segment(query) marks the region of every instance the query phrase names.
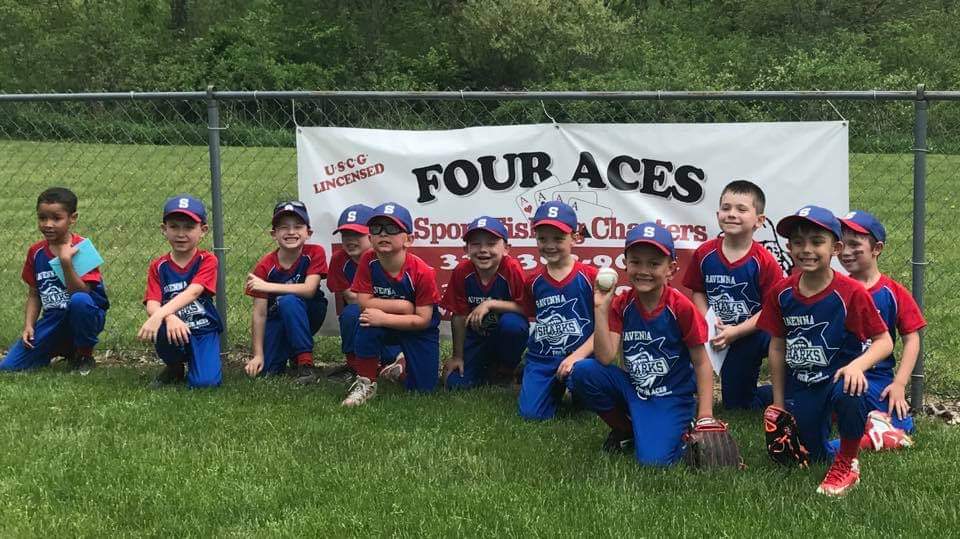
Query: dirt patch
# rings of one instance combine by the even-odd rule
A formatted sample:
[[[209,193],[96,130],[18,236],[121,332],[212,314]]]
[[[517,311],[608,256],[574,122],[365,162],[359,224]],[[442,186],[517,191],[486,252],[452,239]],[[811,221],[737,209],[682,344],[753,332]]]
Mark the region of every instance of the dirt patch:
[[[960,426],[960,400],[956,400],[933,395],[927,395],[925,399],[923,410],[924,414],[937,418],[952,426]]]

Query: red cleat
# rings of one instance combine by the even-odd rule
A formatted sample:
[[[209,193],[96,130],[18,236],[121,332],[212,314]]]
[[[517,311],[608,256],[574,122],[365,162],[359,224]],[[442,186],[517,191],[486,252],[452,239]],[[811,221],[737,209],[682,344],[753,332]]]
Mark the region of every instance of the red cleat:
[[[860,478],[859,463],[858,459],[849,459],[838,454],[823,480],[819,486],[817,492],[824,495],[837,497],[843,496],[858,483]]]
[[[406,362],[404,354],[401,351],[397,356],[394,362],[382,368],[379,374],[379,378],[394,383],[402,383],[406,378]]]
[[[869,447],[876,451],[893,450],[912,447],[914,443],[911,437],[902,430],[893,426],[892,419],[888,414],[878,410],[873,410],[868,415],[865,430],[864,438],[869,440]],[[864,447],[866,440],[862,440],[860,448]]]

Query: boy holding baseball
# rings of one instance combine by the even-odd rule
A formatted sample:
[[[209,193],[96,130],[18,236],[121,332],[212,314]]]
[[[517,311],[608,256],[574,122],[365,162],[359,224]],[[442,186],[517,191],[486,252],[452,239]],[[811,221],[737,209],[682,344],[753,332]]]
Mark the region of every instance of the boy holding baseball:
[[[626,273],[632,289],[615,297],[612,287],[597,287],[594,297],[596,324],[594,339],[595,358],[576,365],[571,376],[574,395],[589,408],[595,411],[611,429],[602,449],[611,452],[625,451],[632,446],[638,463],[649,466],[666,466],[679,461],[685,449],[683,435],[695,417],[697,429],[710,430],[725,428],[712,418],[713,374],[704,346],[707,339],[706,322],[690,300],[667,283],[676,269],[675,250],[670,232],[655,223],[643,223],[628,231],[625,246]],[[622,348],[623,369],[615,364]]]

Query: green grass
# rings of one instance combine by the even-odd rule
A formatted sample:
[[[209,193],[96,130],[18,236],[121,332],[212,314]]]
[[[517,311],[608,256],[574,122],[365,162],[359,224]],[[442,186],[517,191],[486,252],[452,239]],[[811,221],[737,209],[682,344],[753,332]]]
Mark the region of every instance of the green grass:
[[[298,387],[287,380],[249,380],[231,369],[222,388],[210,391],[144,389],[154,372],[130,367],[102,367],[84,379],[55,368],[0,377],[0,535],[35,537],[141,535],[164,536],[560,536],[933,536],[957,529],[960,476],[954,462],[960,429],[921,419],[918,447],[907,452],[863,455],[863,483],[844,500],[825,499],[814,492],[826,468],[819,464],[809,471],[780,469],[766,460],[759,417],[752,413],[726,414],[749,467],[743,472],[694,473],[680,466],[665,470],[641,469],[630,456],[607,456],[598,450],[606,430],[592,413],[572,413],[545,423],[525,423],[516,416],[513,393],[497,389],[419,396],[388,388],[365,408],[340,409],[341,386]]]
[[[34,211],[36,195],[47,186],[60,184],[72,187],[80,196],[78,232],[92,237],[105,258],[104,273],[112,304],[100,349],[144,349],[133,337],[144,318],[141,303],[148,261],[168,249],[159,232],[160,208],[166,197],[186,190],[210,201],[207,147],[0,141],[0,242],[6,249],[0,263],[0,346],[16,340],[21,330],[24,289],[19,277],[26,248],[37,239]],[[270,209],[277,200],[296,195],[296,161],[294,148],[224,147],[222,151],[227,279],[229,342],[236,346],[249,346],[250,300],[242,294],[244,276],[261,255],[274,247],[267,233]],[[956,283],[960,277],[960,252],[953,247],[958,200],[954,188],[960,168],[960,156],[930,155],[928,164],[927,289],[926,313],[929,323],[926,352],[929,387],[939,393],[960,394],[960,313],[955,309]],[[851,154],[850,159],[850,206],[875,211],[888,227],[889,244],[881,260],[881,268],[909,286],[911,265],[912,156],[904,154]],[[337,355],[336,340],[320,339],[318,354],[325,359]],[[202,246],[212,248],[212,235],[206,236]]]

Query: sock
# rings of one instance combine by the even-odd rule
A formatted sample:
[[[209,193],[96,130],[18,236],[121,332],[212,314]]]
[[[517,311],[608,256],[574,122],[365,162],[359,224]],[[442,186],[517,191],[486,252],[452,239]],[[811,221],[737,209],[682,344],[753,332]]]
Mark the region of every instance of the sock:
[[[861,438],[841,438],[839,455],[850,460],[857,458],[860,448]]]
[[[313,364],[312,352],[304,352],[296,354],[295,359],[296,364],[300,366],[306,365],[307,366],[312,366]]]
[[[612,429],[624,433],[632,433],[632,423],[621,408],[614,408],[609,410],[601,412],[598,412],[599,417]]]
[[[92,357],[93,351],[93,347],[91,346],[81,347],[77,346],[76,351],[77,357]]]
[[[367,358],[355,357],[353,368],[359,377],[360,376],[370,379],[371,381],[375,381],[377,377],[379,369],[379,359],[375,357]]]
[[[347,367],[356,373],[357,369],[357,358],[355,354],[351,353],[347,353],[345,356],[345,362]]]

